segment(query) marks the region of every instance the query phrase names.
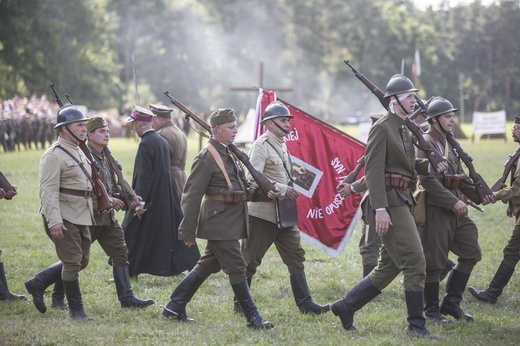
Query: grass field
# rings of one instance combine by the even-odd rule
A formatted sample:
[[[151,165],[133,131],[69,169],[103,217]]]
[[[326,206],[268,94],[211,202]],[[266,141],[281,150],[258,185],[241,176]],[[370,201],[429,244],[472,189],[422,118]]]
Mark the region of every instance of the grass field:
[[[41,314],[35,309],[29,296],[27,301],[0,302],[0,345],[267,345],[424,345],[428,344],[451,345],[518,345],[520,341],[520,274],[513,277],[497,304],[489,305],[478,302],[466,292],[462,305],[476,319],[474,323],[456,322],[447,326],[427,324],[432,331],[443,336],[439,341],[421,340],[408,336],[404,331],[407,325],[404,295],[401,275],[377,298],[356,314],[357,332],[346,332],[337,317],[330,313],[316,317],[300,315],[293,299],[287,271],[274,248],[269,251],[252,284],[253,295],[263,316],[277,325],[270,331],[248,330],[244,317],[233,314],[232,293],[227,278],[222,272],[212,276],[201,288],[187,308],[188,315],[198,321],[194,324],[185,324],[169,321],[162,317],[160,305],[166,304],[173,289],[183,277],[160,277],[140,275],[139,280],[131,282],[137,297],[155,299],[156,304],[144,310],[123,310],[119,306],[106,256],[98,244],[93,244],[90,265],[79,274],[86,311],[96,320],[91,322],[75,322],[68,318],[68,312],[49,309],[46,314]],[[38,164],[43,150],[12,153],[0,153],[0,169],[12,183],[18,186],[20,193],[11,201],[0,200],[0,248],[4,250],[3,259],[11,292],[26,295],[24,282],[47,265],[57,260],[52,242],[45,236],[38,210]],[[321,304],[331,302],[345,295],[348,290],[361,279],[362,267],[357,247],[360,236],[359,226],[344,253],[338,257],[331,257],[305,243],[306,255],[306,272],[314,300]],[[502,258],[502,249],[510,235],[515,221],[505,216],[506,205],[498,203],[485,207],[484,214],[470,208],[470,214],[479,227],[483,259],[476,267],[470,279],[470,285],[486,288]],[[462,146],[473,157],[476,168],[490,186],[501,175],[506,157],[518,147],[509,137],[506,143],[502,140],[461,141]],[[110,146],[115,157],[123,164],[125,177],[131,182],[133,163],[138,141],[124,139],[112,139]],[[194,134],[190,138],[190,160],[199,149],[198,138]],[[355,135],[356,129],[345,127],[346,131]],[[202,249],[206,243],[199,240],[198,245]],[[50,306],[50,295],[45,300]],[[445,288],[441,284],[441,295]]]

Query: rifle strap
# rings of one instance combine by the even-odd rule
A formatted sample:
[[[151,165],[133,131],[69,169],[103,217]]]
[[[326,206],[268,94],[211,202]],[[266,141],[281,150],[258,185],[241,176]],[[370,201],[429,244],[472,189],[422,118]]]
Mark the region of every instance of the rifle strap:
[[[207,149],[210,153],[219,167],[223,174],[226,180],[229,189],[232,190],[233,186],[230,180],[226,170],[222,159],[218,153],[215,147],[210,143],[209,142],[206,146]]]
[[[60,145],[57,145],[56,147],[62,150],[72,158],[81,168],[84,172],[87,177],[91,183],[93,187],[93,190],[96,190],[95,185],[95,184],[92,177],[88,172],[84,166],[84,163],[79,161],[73,154],[66,149]]]

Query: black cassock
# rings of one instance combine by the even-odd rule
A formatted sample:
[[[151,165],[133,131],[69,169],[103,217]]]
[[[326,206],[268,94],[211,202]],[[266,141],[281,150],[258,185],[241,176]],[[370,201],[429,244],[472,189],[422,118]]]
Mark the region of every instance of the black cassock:
[[[146,273],[161,276],[172,276],[193,268],[200,257],[198,246],[187,247],[178,238],[178,228],[183,216],[180,206],[180,201],[172,185],[170,175],[170,148],[166,141],[153,131],[148,131],[142,135],[135,160],[132,186],[137,195],[141,197],[146,204],[151,204],[140,220],[135,214],[135,210],[131,209],[126,212],[122,225],[128,250],[130,276],[134,277],[141,273]]]

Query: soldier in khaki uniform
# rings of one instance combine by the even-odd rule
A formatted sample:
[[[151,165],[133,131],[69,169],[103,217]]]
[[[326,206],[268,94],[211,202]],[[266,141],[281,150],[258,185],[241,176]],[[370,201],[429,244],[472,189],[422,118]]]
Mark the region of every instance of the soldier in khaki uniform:
[[[168,107],[161,105],[150,104],[149,106],[151,111],[156,115],[152,121],[152,125],[155,131],[168,142],[171,149],[171,177],[173,186],[178,197],[180,198],[187,178],[185,170],[187,154],[187,138],[183,131],[176,125],[172,121],[171,117],[172,109]]]
[[[46,150],[41,159],[39,173],[40,179],[39,192],[41,203],[40,212],[43,216],[47,234],[55,244],[56,252],[63,265],[61,273],[53,267],[51,271],[36,276],[37,279],[26,282],[26,289],[32,294],[35,305],[40,304],[44,296],[34,286],[40,278],[54,282],[58,280],[61,275],[67,298],[71,317],[75,319],[85,319],[89,318],[83,306],[79,283],[79,272],[88,265],[90,253],[91,238],[89,227],[94,223],[93,206],[93,187],[91,167],[87,158],[78,145],[86,139],[87,133],[85,116],[76,106],[65,105],[58,112],[55,128],[59,129],[60,134],[56,143]]]
[[[246,273],[248,282],[251,283],[252,278],[270,246],[274,243],[281,258],[289,271],[291,287],[295,301],[301,313],[321,314],[330,310],[329,305],[323,306],[313,303],[304,270],[305,252],[301,245],[300,233],[297,227],[279,228],[277,224],[277,217],[275,207],[275,198],[289,198],[294,200],[298,198],[299,194],[290,184],[290,172],[292,168],[292,164],[290,156],[283,138],[290,130],[289,120],[294,117],[289,113],[288,108],[280,102],[274,102],[266,107],[261,124],[265,124],[268,130],[254,142],[249,153],[251,163],[256,170],[263,173],[269,180],[274,182],[278,191],[276,195],[270,196],[265,201],[249,202],[249,223],[250,229],[249,238],[243,241],[243,253],[248,265]],[[240,306],[235,302],[235,311],[239,311]],[[249,172],[246,177],[252,181],[252,177]]]
[[[247,326],[256,329],[269,329],[274,327],[273,323],[263,320],[250,293],[246,278],[246,264],[241,251],[239,240],[248,237],[248,212],[246,200],[246,181],[242,166],[227,147],[232,144],[237,133],[236,117],[232,109],[218,109],[210,114],[210,123],[213,135],[206,146],[194,159],[191,172],[186,183],[181,201],[184,217],[179,228],[179,239],[183,240],[188,247],[195,246],[195,238],[207,239],[205,252],[192,270],[173,291],[170,301],[163,311],[163,316],[185,322],[194,320],[187,317],[185,308],[201,285],[209,276],[222,270],[228,275],[231,286],[247,319]]]
[[[516,162],[511,171],[511,182],[509,186],[503,186],[495,195],[495,199],[509,204],[507,215],[510,217],[515,216],[515,224],[511,236],[503,250],[503,258],[492,280],[489,284],[487,289],[483,290],[478,290],[470,286],[469,291],[474,297],[480,301],[493,304],[496,303],[504,288],[509,282],[514,273],[516,265],[520,260],[520,170],[518,167],[518,162]],[[512,128],[512,136],[514,141],[520,144],[520,115],[516,115],[514,124]]]
[[[402,75],[394,75],[387,85],[385,97],[389,100],[390,112],[381,117],[370,129],[366,151],[365,175],[371,206],[375,213],[375,232],[381,236],[383,245],[378,266],[343,298],[333,303],[330,310],[339,317],[345,330],[356,330],[353,319],[354,313],[380,294],[382,290],[390,284],[401,271],[404,275],[404,284],[406,303],[408,314],[408,330],[412,335],[420,337],[436,337],[426,328],[423,310],[423,293],[425,273],[425,260],[422,247],[411,209],[415,202],[411,191],[416,186],[417,172],[427,173],[430,163],[426,160],[416,160],[412,137],[405,123],[406,117],[413,112],[415,102],[414,95],[417,90],[409,79]],[[446,163],[441,163],[435,169],[440,172],[446,168]]]
[[[3,263],[2,258],[2,251],[0,248],[0,301],[9,300],[24,300],[27,298],[23,295],[19,295],[15,294],[10,291],[8,286]],[[12,190],[6,191],[0,187],[0,199],[4,199],[4,198],[9,200],[13,198],[17,194],[17,190],[16,186],[12,186],[15,188]]]
[[[447,100],[436,96],[430,103],[427,110],[428,115],[426,119],[430,125],[430,129],[424,136],[429,143],[448,159],[448,169],[441,174],[420,175],[420,183],[426,191],[426,219],[421,232],[421,236],[426,262],[426,273],[424,293],[425,303],[425,314],[428,319],[435,322],[450,322],[441,315],[449,315],[456,319],[475,320],[472,316],[464,312],[460,305],[465,288],[471,273],[477,262],[481,260],[482,252],[478,242],[478,230],[476,225],[468,216],[468,206],[463,200],[463,194],[476,203],[488,203],[490,200],[481,201],[474,186],[464,183],[471,180],[463,171],[460,160],[446,138],[446,133],[451,132],[453,126],[456,108]],[[451,272],[446,285],[445,296],[439,305],[439,290],[440,274],[443,269],[448,258],[449,250],[458,256],[457,264]],[[418,157],[427,158],[423,152],[419,152]]]
[[[97,240],[108,256],[112,259],[114,280],[121,307],[126,308],[144,308],[153,304],[153,300],[141,300],[135,297],[130,284],[128,266],[128,251],[121,226],[115,218],[114,211],[124,209],[124,203],[121,199],[114,197],[119,190],[114,173],[104,151],[110,139],[109,129],[106,121],[100,117],[95,117],[88,120],[86,125],[88,132],[88,147],[100,167],[99,176],[105,187],[110,198],[113,209],[107,212],[98,212],[97,207],[97,199],[93,199],[95,225],[90,227],[92,243]],[[52,295],[52,308],[67,308],[63,298],[63,283],[61,279],[56,281]],[[44,313],[43,293],[51,283],[34,278],[29,281],[29,285],[33,287],[32,291],[41,292],[41,296],[37,300],[43,302],[37,306],[40,311]],[[61,271],[62,265],[60,261],[51,266],[48,271]],[[139,200],[130,201],[130,208],[140,207]]]

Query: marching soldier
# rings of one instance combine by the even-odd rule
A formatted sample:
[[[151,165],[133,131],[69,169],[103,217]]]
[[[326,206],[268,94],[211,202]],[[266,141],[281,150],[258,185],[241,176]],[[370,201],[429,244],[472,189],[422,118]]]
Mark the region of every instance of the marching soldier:
[[[273,323],[263,320],[251,295],[246,278],[246,264],[240,248],[239,240],[248,237],[248,212],[246,200],[246,182],[244,173],[236,158],[229,150],[228,146],[232,144],[237,133],[236,117],[232,109],[218,109],[209,116],[213,135],[206,147],[195,157],[183,194],[181,201],[184,218],[179,228],[179,239],[183,240],[188,247],[195,246],[195,238],[207,239],[205,252],[193,269],[174,290],[162,314],[166,317],[185,322],[195,321],[187,317],[186,306],[203,283],[209,276],[222,270],[228,275],[231,286],[243,312],[247,319],[247,326],[256,329],[270,329],[274,327]]]

